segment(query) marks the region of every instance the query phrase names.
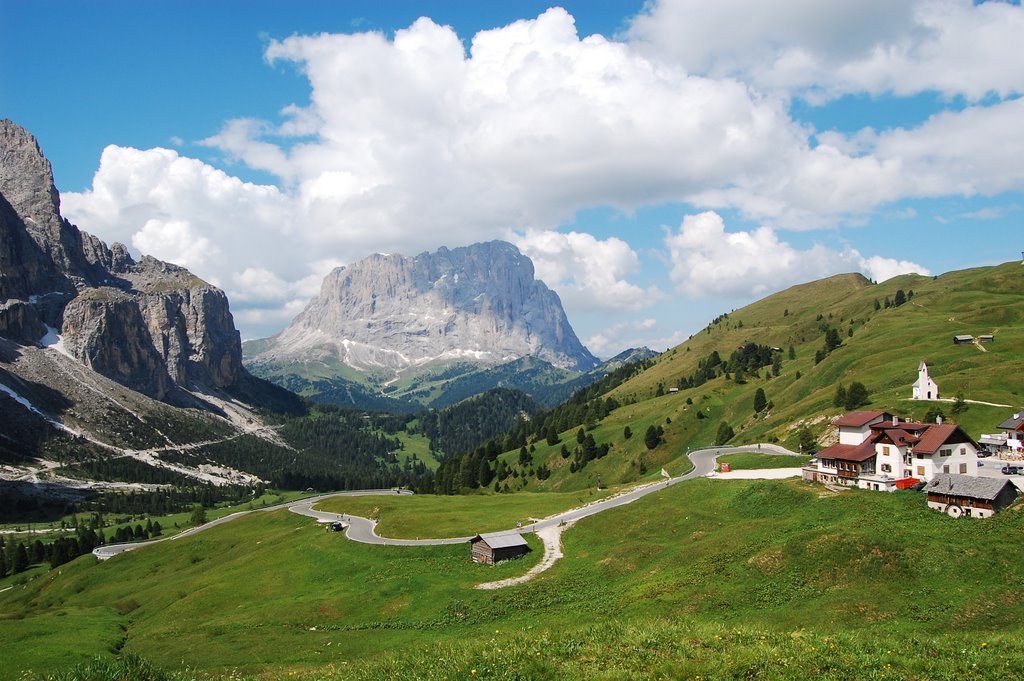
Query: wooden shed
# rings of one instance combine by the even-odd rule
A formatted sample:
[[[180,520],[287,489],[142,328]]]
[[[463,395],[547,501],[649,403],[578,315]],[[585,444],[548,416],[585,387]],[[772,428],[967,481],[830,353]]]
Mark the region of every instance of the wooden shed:
[[[519,533],[513,532],[495,534],[477,535],[470,540],[472,547],[471,553],[473,561],[478,563],[491,564],[501,561],[519,557],[526,554],[530,550],[526,541]]]
[[[1012,503],[1018,496],[1017,487],[1008,479],[951,474],[939,474],[932,479],[923,490],[927,493],[928,506],[956,518],[963,517],[989,517]]]

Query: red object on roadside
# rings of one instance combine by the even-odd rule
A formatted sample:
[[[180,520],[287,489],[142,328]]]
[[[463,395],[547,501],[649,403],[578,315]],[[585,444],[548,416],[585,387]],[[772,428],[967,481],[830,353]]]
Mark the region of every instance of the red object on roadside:
[[[731,467],[729,463],[721,463],[720,466],[720,472],[726,473],[731,471]]]

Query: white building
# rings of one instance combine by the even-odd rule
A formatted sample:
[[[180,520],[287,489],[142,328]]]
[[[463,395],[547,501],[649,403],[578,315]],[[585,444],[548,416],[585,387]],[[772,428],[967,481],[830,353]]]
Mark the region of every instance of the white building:
[[[919,378],[913,385],[912,399],[917,400],[937,400],[940,398],[939,389],[936,383],[929,376],[927,366],[925,362],[921,361],[919,367]]]
[[[804,469],[804,479],[858,487],[871,490],[890,491],[922,481],[926,482],[940,474],[977,475],[977,444],[956,424],[923,424],[903,421],[885,412],[853,412],[834,421],[839,430],[839,443],[818,452],[816,465]]]

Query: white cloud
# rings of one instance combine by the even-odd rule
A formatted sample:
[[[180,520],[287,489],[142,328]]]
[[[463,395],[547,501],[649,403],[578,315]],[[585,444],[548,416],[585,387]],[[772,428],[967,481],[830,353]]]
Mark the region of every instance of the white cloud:
[[[742,297],[759,296],[788,287],[793,284],[845,272],[858,271],[873,279],[881,281],[906,272],[929,274],[928,270],[913,262],[899,261],[878,256],[864,257],[854,248],[839,251],[818,245],[806,250],[800,250],[781,240],[772,228],[761,227],[751,231],[727,232],[722,217],[711,211],[685,217],[677,233],[668,233],[665,239],[672,265],[670,276],[682,292],[694,298],[714,296],[726,297],[733,296]]]
[[[607,359],[628,348],[647,347],[659,352],[683,342],[687,335],[679,329],[663,335],[656,334],[652,336],[651,332],[657,329],[657,322],[651,319],[633,320],[604,326],[601,331],[587,337],[585,343],[589,350],[597,356]]]
[[[267,44],[267,61],[295,65],[310,82],[309,102],[285,107],[277,121],[235,118],[202,143],[229,159],[276,178],[278,187],[247,183],[172,150],[107,147],[90,191],[62,197],[69,218],[101,236],[188,266],[205,279],[223,285],[236,306],[235,314],[248,336],[266,332],[301,299],[315,293],[325,272],[378,250],[407,254],[510,236],[536,262],[538,274],[577,310],[638,310],[660,297],[657,286],[636,284],[641,261],[625,240],[555,230],[585,207],[611,207],[626,211],[673,201],[714,209],[734,208],[766,227],[730,234],[709,215],[690,216],[669,240],[675,284],[697,293],[762,292],[814,274],[858,269],[874,276],[917,265],[822,248],[800,251],[780,239],[778,230],[854,224],[876,209],[908,197],[985,196],[1024,189],[1024,99],[1004,99],[936,115],[915,129],[814,132],[793,121],[788,110],[792,91],[824,97],[844,92],[915,92],[930,88],[974,100],[990,91],[1005,97],[1020,92],[1023,62],[1006,42],[1022,17],[1020,7],[990,3],[796,0],[786,3],[660,1],[634,22],[627,42],[577,34],[573,18],[559,8],[473,36],[469,50],[451,28],[423,19],[397,32],[295,36]],[[716,235],[730,245],[728,254],[710,240]]]
[[[681,65],[693,73],[739,78],[763,91],[780,90],[804,95],[816,100],[852,93],[908,95],[931,90],[948,96],[961,95],[975,102],[992,93],[1003,98],[1024,92],[1024,62],[1019,57],[1020,36],[1024,34],[1024,11],[1019,5],[997,2],[976,3],[966,0],[782,0],[770,3],[729,0],[707,3],[700,0],[656,0],[634,19],[628,35],[649,53]]]
[[[662,296],[655,287],[645,289],[627,281],[626,277],[639,271],[639,259],[629,245],[617,238],[599,240],[589,234],[577,232],[563,233],[551,231],[529,231],[512,239],[518,248],[534,262],[537,277],[559,293],[567,307],[576,309],[635,310],[650,306]]]

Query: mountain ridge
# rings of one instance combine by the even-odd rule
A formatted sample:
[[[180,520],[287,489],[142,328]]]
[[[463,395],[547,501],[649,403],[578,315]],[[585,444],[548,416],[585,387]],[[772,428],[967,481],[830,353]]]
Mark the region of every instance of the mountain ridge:
[[[444,247],[412,257],[392,254],[374,254],[350,265],[333,270],[323,280],[320,292],[280,334],[250,345],[260,351],[246,360],[250,364],[333,358],[365,374],[379,373],[391,381],[407,371],[442,362],[464,361],[492,366],[525,356],[537,356],[560,368],[584,372],[600,362],[580,343],[566,317],[557,295],[534,276],[533,263],[508,242],[492,241],[451,249]]]

